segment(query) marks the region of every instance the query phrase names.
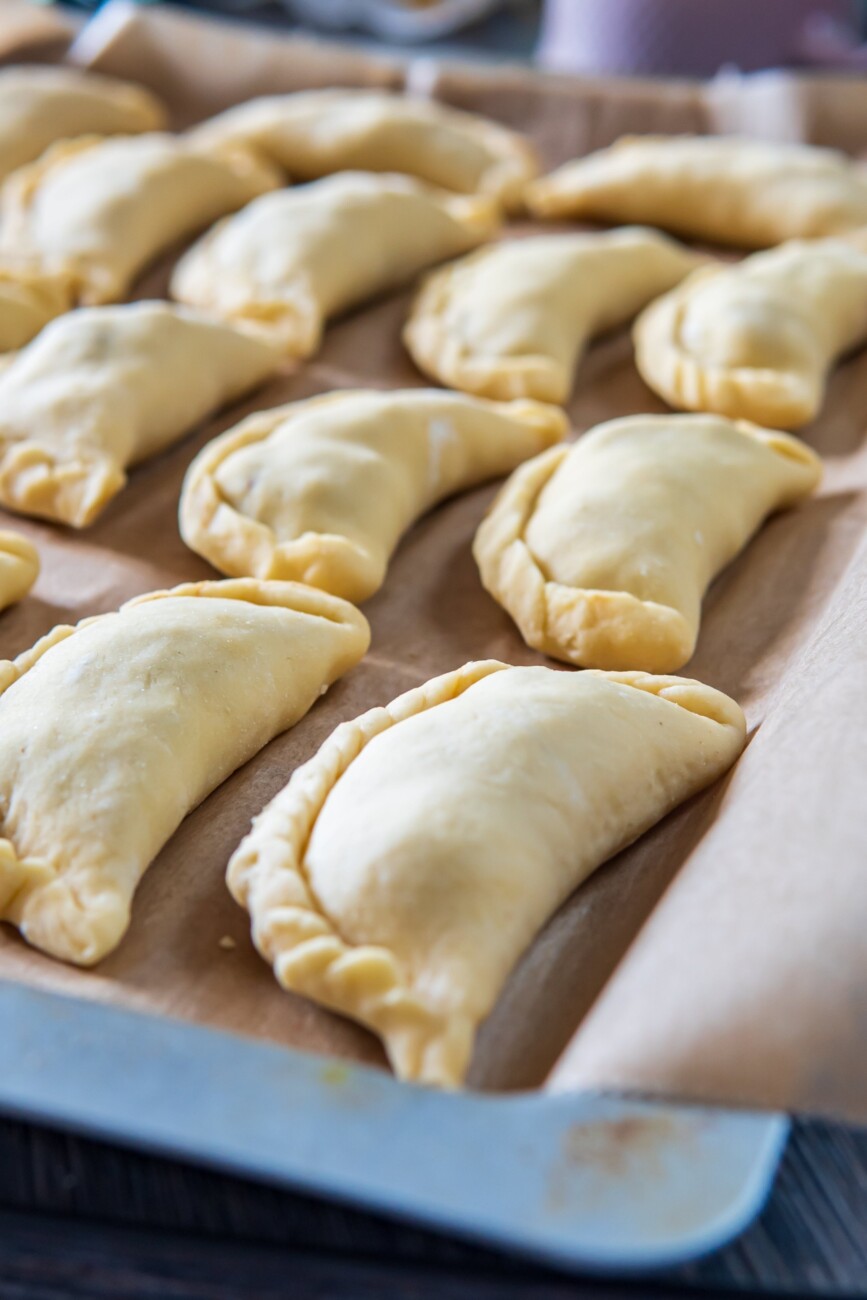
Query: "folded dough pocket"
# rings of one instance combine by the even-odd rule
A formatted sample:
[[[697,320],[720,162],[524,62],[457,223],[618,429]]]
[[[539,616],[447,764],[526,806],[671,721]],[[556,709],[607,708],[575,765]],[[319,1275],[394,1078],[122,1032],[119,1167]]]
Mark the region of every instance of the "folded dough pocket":
[[[191,584],[137,598],[116,612],[87,619],[76,628],[59,627],[14,662],[0,665],[0,918],[13,922],[27,941],[53,956],[87,966],[114,949],[128,927],[132,897],[140,877],[189,811],[272,738],[301,719],[327,686],[362,658],[370,635],[363,616],[346,602],[298,585],[247,580]]]
[[[48,270],[66,271],[76,286],[77,301],[86,304],[112,302],[124,297],[141,272],[158,256],[281,182],[278,173],[245,151],[218,155],[199,152],[178,138],[157,133],[101,140],[90,136],[54,145],[36,162],[13,173],[4,184],[0,204],[0,253],[35,258]]]
[[[383,582],[389,560],[403,533],[419,516],[449,495],[511,471],[517,464],[566,436],[566,417],[555,408],[531,402],[497,404],[437,390],[414,389],[402,391],[341,391],[255,414],[207,445],[190,466],[181,494],[180,527],[185,542],[226,574],[298,579],[358,602],[370,597]]]
[[[704,259],[654,231],[637,228],[599,234],[549,235],[512,241],[485,248],[428,276],[415,302],[404,331],[405,344],[419,368],[446,385],[475,394],[505,400],[522,396],[564,404],[570,395],[574,370],[588,341],[600,333],[628,323],[649,302],[678,283]]]
[[[704,267],[646,309],[635,326],[636,364],[647,384],[675,407],[714,412],[779,428],[794,428],[811,420],[821,409],[828,373],[838,357],[867,341],[867,251],[847,241],[833,240],[788,243],[769,252],[756,254],[733,267]]]
[[[16,169],[35,160],[51,145],[57,141],[87,134],[114,135],[158,130],[165,125],[165,112],[158,99],[141,86],[68,67],[34,66],[5,67],[0,73],[0,181]]]
[[[73,305],[74,285],[69,275],[63,272],[48,273],[27,259],[0,258],[0,354],[21,348],[33,338],[50,320],[67,311]]]
[[[648,224],[690,238],[737,247],[764,248],[792,239],[831,235],[867,224],[867,169],[838,151],[799,144],[782,144],[735,137],[643,136],[623,138],[612,146],[570,162],[528,186],[526,203],[536,217]]]
[[[598,866],[727,769],[743,748],[745,728],[742,712],[730,698],[695,681],[627,674],[577,673],[488,662],[468,664],[340,727],[263,812],[228,864],[229,890],[250,911],[254,941],[282,985],[359,1020],[381,1036],[396,1072],[405,1079],[455,1086],[465,1077],[478,1024],[489,1014],[510,971],[551,914]]]
[[[26,538],[18,533],[7,530],[0,530],[0,610],[19,601],[30,591],[40,573],[40,563],[37,548]]]
[[[166,448],[206,416],[262,382],[279,367],[280,356],[264,342],[223,324],[162,302],[143,302],[130,305],[76,310],[52,322],[0,372],[0,502],[9,509],[81,527],[90,524],[125,482],[127,468]]]
[[[284,169],[293,180],[312,180],[334,172],[353,170],[404,173],[448,191],[485,194],[512,209],[520,202],[525,186],[539,170],[531,147],[523,137],[486,118],[459,111],[426,99],[367,90],[328,89],[265,97],[234,107],[196,128],[189,137],[200,147],[242,146],[254,149],[268,160]]]
[[[528,645],[559,659],[590,668],[673,672],[690,658],[698,635],[702,597],[711,580],[739,552],[769,514],[796,503],[811,492],[820,479],[820,460],[802,443],[790,436],[712,416],[637,416],[603,423],[570,447],[556,447],[520,467],[505,484],[476,535],[473,550],[484,586],[511,615]]]
[[[293,357],[307,357],[317,350],[327,320],[380,294],[408,283],[421,271],[476,247],[493,234],[498,224],[497,205],[485,197],[448,195],[402,175],[345,172],[301,187],[264,196],[235,217],[222,222],[204,236],[178,263],[171,282],[172,297],[263,332]]]

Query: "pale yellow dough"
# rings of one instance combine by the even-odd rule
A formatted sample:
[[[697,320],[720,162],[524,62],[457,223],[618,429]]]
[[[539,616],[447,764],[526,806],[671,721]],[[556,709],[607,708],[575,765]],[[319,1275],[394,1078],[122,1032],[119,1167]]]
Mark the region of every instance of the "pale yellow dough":
[[[529,185],[526,204],[537,217],[654,225],[687,238],[746,248],[768,247],[790,239],[827,236],[867,224],[867,169],[835,151],[797,144],[783,144],[733,137],[643,136],[623,138],[613,146],[571,162]]]
[[[263,812],[228,864],[229,890],[251,912],[253,939],[282,985],[359,1020],[380,1035],[397,1074],[406,1079],[455,1087],[464,1079],[478,1025],[489,1014],[510,971],[550,915],[593,871],[681,802],[716,779],[737,758],[745,739],[744,714],[730,698],[695,681],[641,674],[577,673],[486,662],[467,665],[340,726]]]
[[[35,160],[51,145],[59,140],[92,133],[103,135],[128,134],[157,130],[165,125],[165,112],[156,97],[140,86],[74,69],[34,65],[7,68],[0,71],[0,181],[18,168]]]
[[[267,344],[230,327],[162,302],[143,302],[125,306],[79,309],[55,320],[0,372],[0,504],[19,512],[82,527],[90,523],[125,484],[127,469],[170,445],[209,414],[264,381],[280,364],[279,354]]]
[[[867,252],[840,239],[809,242],[791,242],[771,251],[759,253],[734,266],[705,267],[647,308],[634,327],[637,367],[650,387],[672,405],[683,409],[715,412],[772,427],[795,428],[811,420],[821,409],[829,370],[840,356],[867,340]]]
[[[364,616],[347,603],[300,585],[245,581],[192,584],[140,597],[115,612],[56,629],[15,661],[0,664],[0,834],[0,917],[15,924],[29,943],[58,958],[86,966],[100,960],[118,944],[129,924],[132,896],[143,873],[189,811],[278,733],[290,727],[306,713],[327,686],[361,659],[370,636]]]
[[[520,202],[526,184],[537,174],[538,166],[531,147],[523,137],[490,120],[423,99],[365,90],[329,89],[258,98],[224,112],[194,130],[191,137],[199,146],[221,148],[228,144],[252,148],[287,172],[293,180],[309,180],[346,169],[405,173],[436,186],[459,193],[484,193],[512,209]]]
[[[18,533],[7,530],[0,530],[0,609],[4,609],[10,605],[19,601],[30,591],[40,573],[40,563],[37,549],[29,540]]]
[[[171,280],[172,296],[273,337],[290,356],[307,357],[317,350],[326,320],[386,291],[402,286],[424,269],[476,247],[495,231],[498,221],[496,205],[485,197],[448,195],[401,175],[348,172],[262,198],[206,234],[180,261]]]
[[[62,272],[53,274],[44,272],[38,265],[22,260],[0,260],[0,354],[19,349],[31,340],[50,320],[68,310],[73,305],[74,287],[69,276]]]
[[[91,305],[122,299],[146,265],[173,246],[279,184],[279,174],[246,151],[216,155],[197,151],[180,139],[163,133],[105,139],[90,137],[55,144],[38,161],[15,172],[4,185],[0,202],[0,253],[38,259],[46,269],[67,272],[75,285],[78,301]]]
[[[820,479],[820,460],[806,445],[787,435],[715,416],[642,416],[613,420],[596,428],[570,447],[557,447],[520,467],[505,484],[475,536],[474,553],[484,586],[512,616],[527,644],[555,658],[590,668],[674,672],[691,657],[698,635],[702,598],[711,580],[739,552],[769,514],[794,504],[812,491]]]
[[[655,231],[636,228],[601,234],[560,234],[519,239],[485,248],[426,277],[404,330],[405,345],[421,370],[448,386],[483,396],[504,400],[523,396],[563,404],[571,392],[575,368],[588,342],[602,332],[627,323],[654,298],[673,287],[704,260]]]
[[[569,425],[557,409],[530,402],[496,404],[439,390],[343,391],[256,413],[206,446],[190,466],[181,495],[180,528],[185,542],[226,574],[301,580],[357,602],[367,599],[384,581],[388,562],[402,534],[417,518],[447,496],[508,472],[523,460],[564,437]]]

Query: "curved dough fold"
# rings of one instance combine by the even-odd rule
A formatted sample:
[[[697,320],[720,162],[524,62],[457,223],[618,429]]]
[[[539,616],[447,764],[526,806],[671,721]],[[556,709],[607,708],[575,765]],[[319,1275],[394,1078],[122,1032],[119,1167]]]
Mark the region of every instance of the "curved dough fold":
[[[30,590],[36,581],[40,571],[39,555],[36,546],[21,534],[7,530],[0,530],[0,610],[20,601]]]
[[[286,171],[293,180],[311,180],[345,169],[405,173],[440,188],[457,192],[486,194],[511,209],[519,204],[526,185],[539,170],[531,147],[523,137],[488,119],[424,99],[365,90],[327,89],[258,98],[230,109],[193,130],[190,138],[200,147],[242,146],[251,148]]]
[[[261,383],[279,367],[280,357],[266,343],[225,325],[162,302],[144,302],[115,307],[80,309],[55,320],[0,373],[0,503],[13,510],[81,527],[90,523],[126,483],[126,469],[165,449],[213,411]]]
[[[7,259],[0,260],[0,353],[14,351],[24,346],[51,320],[69,310],[73,304],[74,288],[69,276],[62,272],[53,274],[47,273],[27,260]]]
[[[78,302],[90,305],[120,300],[149,263],[173,246],[279,184],[279,174],[246,151],[220,155],[198,152],[178,138],[163,133],[105,139],[86,137],[53,145],[38,161],[17,171],[4,184],[0,206],[0,252],[37,259],[45,269],[67,272],[74,284]]]
[[[838,357],[867,340],[867,252],[840,239],[810,242],[795,241],[732,266],[707,266],[647,308],[635,325],[636,366],[650,387],[676,408],[713,412],[778,428],[795,428],[813,419],[822,405],[828,373]]]
[[[85,620],[76,627],[58,627],[17,660],[0,664],[0,757],[0,918],[11,921],[29,943],[56,957],[85,966],[98,961],[118,944],[129,924],[132,896],[143,873],[186,815],[237,768],[306,713],[327,686],[362,658],[370,636],[364,617],[349,604],[300,585],[246,581],[195,583],[139,597],[115,612]]]
[[[68,67],[33,66],[8,67],[0,71],[0,181],[18,168],[32,162],[57,141],[87,134],[130,134],[158,130],[165,125],[165,111],[155,96],[140,86]]]
[[[497,206],[484,197],[446,195],[403,175],[346,172],[294,189],[268,195],[210,231],[181,259],[172,277],[171,296],[267,334],[292,357],[307,357],[318,349],[326,320],[389,290],[402,286],[422,270],[474,248],[490,236],[497,226]]]
[[[301,580],[359,603],[373,594],[384,581],[388,562],[402,534],[417,518],[447,496],[508,472],[523,460],[564,437],[568,426],[561,411],[534,403],[496,404],[440,391],[424,389],[386,392],[342,391],[254,414],[207,445],[190,466],[181,495],[180,528],[185,542],[226,574]]]
[[[527,192],[527,205],[536,217],[653,225],[688,238],[745,248],[766,248],[791,239],[829,236],[867,224],[867,169],[837,151],[798,144],[782,144],[732,137],[642,136],[622,138],[613,146],[568,163],[530,185]]]
[[[340,726],[260,815],[229,863],[227,878],[232,895],[251,912],[253,940],[283,986],[363,1022],[381,1037],[397,1074],[406,1079],[454,1087],[464,1079],[478,1025],[490,1012],[511,969],[553,912],[600,864],[634,840],[683,800],[711,783],[735,760],[745,741],[744,715],[732,699],[698,682],[639,674],[576,673],[490,662],[471,663]]]
[[[476,535],[473,550],[484,586],[514,619],[527,644],[555,658],[590,668],[674,672],[691,657],[698,634],[703,594],[714,576],[735,557],[769,514],[798,502],[818,484],[821,463],[812,451],[793,437],[713,416],[637,416],[603,423],[570,447],[556,447],[520,467],[505,484]]]
[[[420,370],[453,388],[503,401],[521,396],[563,404],[569,397],[576,365],[588,342],[596,335],[629,322],[649,302],[678,283],[704,259],[654,231],[637,228],[599,234],[559,234],[515,240],[485,248],[426,277],[404,330],[405,344]]]

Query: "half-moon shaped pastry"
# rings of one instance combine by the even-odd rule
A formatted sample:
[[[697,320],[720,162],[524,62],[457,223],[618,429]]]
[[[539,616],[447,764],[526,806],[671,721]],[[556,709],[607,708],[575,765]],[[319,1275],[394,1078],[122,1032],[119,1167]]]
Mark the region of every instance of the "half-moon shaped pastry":
[[[0,530],[0,610],[20,601],[32,588],[40,572],[40,564],[38,552],[33,543],[19,533],[7,530]]]
[[[15,172],[4,184],[0,206],[0,253],[37,258],[46,269],[67,271],[76,287],[78,301],[87,305],[120,300],[149,263],[173,246],[279,184],[279,174],[246,151],[222,155],[198,152],[181,140],[164,133],[106,139],[90,137],[55,144],[36,162]]]
[[[191,464],[181,493],[180,528],[185,542],[226,574],[301,580],[359,603],[373,594],[384,580],[388,562],[402,534],[421,515],[447,496],[508,472],[525,459],[564,437],[569,427],[561,411],[532,402],[497,404],[435,390],[342,391],[256,413],[208,444]]]
[[[127,135],[160,129],[165,123],[165,112],[156,97],[140,86],[71,68],[32,65],[5,68],[0,73],[0,181],[16,169],[35,160],[56,141],[86,134]]]
[[[746,733],[742,711],[729,697],[696,681],[640,674],[573,673],[541,667],[516,668],[492,661],[468,664],[340,726],[265,809],[228,864],[228,888],[251,915],[253,940],[283,986],[365,1023],[381,1037],[397,1075],[417,1082],[455,1086],[465,1077],[478,1024],[489,1014],[509,973],[550,915],[595,869],[687,798],[714,781],[740,754]]]
[[[294,357],[307,357],[318,349],[327,319],[412,280],[421,270],[475,248],[492,234],[498,222],[496,204],[484,197],[447,195],[400,175],[347,172],[264,197],[209,232],[179,261],[170,284],[173,297],[264,333]]]
[[[512,616],[527,644],[553,657],[589,668],[675,671],[691,657],[698,634],[702,598],[713,577],[734,558],[769,514],[794,504],[812,491],[820,479],[820,460],[806,445],[787,435],[714,416],[641,416],[614,420],[597,427],[570,447],[556,447],[519,468],[507,481],[477,533],[473,547],[483,585]]]
[[[404,331],[405,344],[420,370],[453,388],[503,401],[521,396],[563,404],[570,396],[575,368],[590,338],[628,322],[649,302],[678,283],[704,259],[654,231],[637,228],[597,234],[555,234],[510,241],[482,249],[429,275],[419,292]]]
[[[654,225],[687,238],[746,248],[764,248],[791,239],[832,235],[867,224],[867,169],[837,151],[804,145],[775,143],[732,137],[625,137],[611,147],[572,161],[531,184],[526,193],[527,205],[536,217]]]
[[[310,180],[343,170],[404,173],[441,188],[462,193],[484,193],[512,209],[520,202],[525,186],[539,170],[531,146],[522,136],[492,121],[425,99],[366,90],[328,89],[259,98],[233,108],[195,128],[190,137],[201,147],[246,146],[287,171],[293,180]]]
[[[73,304],[73,286],[68,275],[61,272],[53,274],[44,272],[27,260],[0,259],[0,354],[19,349],[31,340],[50,320],[68,310]]]
[[[259,339],[164,302],[144,302],[129,305],[76,310],[52,322],[0,372],[0,504],[20,512],[81,527],[90,524],[126,481],[126,469],[168,447],[210,413],[263,382],[281,364],[277,352]]]
[[[744,418],[769,427],[795,428],[811,420],[821,408],[829,371],[838,357],[867,340],[867,252],[841,240],[789,243],[731,266],[710,266],[696,272],[674,290],[649,306],[639,319],[634,330],[637,367],[648,385],[673,406],[683,409],[716,412],[734,418]]]
[[[11,921],[29,943],[56,957],[85,966],[98,961],[116,946],[128,927],[132,897],[141,876],[188,812],[278,733],[294,725],[327,687],[361,658],[370,638],[365,618],[349,604],[301,585],[247,581],[195,583],[140,597],[112,613],[85,620],[76,627],[58,627],[13,662],[0,663],[0,918]]]

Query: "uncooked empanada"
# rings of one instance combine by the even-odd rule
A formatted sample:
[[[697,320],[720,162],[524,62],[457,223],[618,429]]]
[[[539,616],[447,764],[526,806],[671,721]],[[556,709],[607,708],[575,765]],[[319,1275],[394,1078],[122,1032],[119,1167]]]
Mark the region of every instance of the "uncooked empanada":
[[[405,173],[444,189],[465,193],[486,193],[509,208],[517,206],[526,185],[537,173],[537,163],[528,142],[521,136],[486,118],[452,109],[430,100],[366,90],[327,89],[255,99],[225,112],[192,131],[192,139],[201,146],[221,148],[227,144],[251,147],[288,172],[293,180],[309,180],[346,169]]]
[[[492,661],[467,665],[340,726],[257,819],[228,865],[229,890],[251,913],[253,940],[282,985],[359,1020],[380,1035],[398,1075],[429,1084],[458,1085],[466,1073],[477,1027],[491,1010],[508,974],[549,916],[601,863],[626,846],[682,801],[714,781],[740,754],[746,733],[742,711],[729,697],[696,681],[640,674],[575,673],[540,667],[516,668]]]
[[[318,348],[326,320],[379,294],[404,284],[424,269],[476,247],[493,233],[497,224],[496,204],[484,197],[448,195],[401,175],[348,172],[264,197],[205,235],[179,262],[171,282],[173,297],[268,334],[291,356],[308,357]]]
[[[4,609],[22,599],[31,589],[39,575],[40,563],[37,549],[29,540],[18,533],[6,530],[0,530],[0,609]]]
[[[50,320],[68,310],[73,304],[73,286],[69,276],[63,273],[46,273],[28,261],[0,260],[0,353],[16,350],[30,341]]]
[[[680,286],[648,307],[635,326],[636,364],[647,384],[672,405],[684,409],[716,412],[771,427],[794,428],[814,418],[822,404],[828,372],[839,356],[867,340],[867,253],[845,241],[793,242],[751,257],[734,266],[712,266],[696,272]]]
[[[528,401],[502,405],[436,390],[342,391],[254,414],[207,445],[190,466],[181,495],[180,526],[185,542],[226,574],[298,579],[360,603],[379,589],[398,539],[420,515],[451,494],[509,472],[523,460],[564,437],[568,426],[561,411]]]
[[[0,252],[38,259],[46,269],[68,272],[76,287],[78,301],[90,305],[122,299],[144,268],[161,253],[279,184],[279,174],[247,151],[219,154],[200,153],[184,142],[165,133],[106,139],[87,137],[54,145],[36,162],[15,172],[4,184],[0,206]]]
[[[567,164],[529,185],[526,204],[537,217],[654,225],[689,238],[746,248],[768,247],[790,239],[826,236],[867,224],[867,169],[835,151],[803,145],[774,143],[731,137],[624,137],[613,146]]]
[[[637,228],[600,234],[558,234],[517,240],[488,247],[427,276],[404,330],[404,342],[420,369],[451,387],[500,400],[524,396],[563,404],[568,399],[577,362],[591,337],[628,322],[650,301],[682,280],[703,259],[654,231]]]
[[[166,448],[211,412],[256,386],[278,368],[281,358],[269,345],[240,331],[162,302],[144,302],[124,306],[80,309],[54,320],[0,372],[0,502],[8,508],[80,527],[90,523],[126,482],[126,469]]]
[[[557,447],[520,467],[505,484],[476,535],[474,551],[484,586],[514,618],[527,644],[552,656],[589,668],[675,671],[691,657],[698,634],[702,597],[711,580],[738,553],[770,513],[792,505],[811,492],[820,478],[820,461],[806,445],[787,435],[715,416],[642,416],[613,420],[596,428],[570,447]]]
[[[328,686],[362,657],[370,638],[366,620],[352,605],[302,585],[245,580],[191,584],[137,598],[115,612],[56,629],[13,662],[0,663],[0,918],[12,921],[31,944],[54,956],[87,966],[115,948],[128,926],[133,893],[143,873],[188,812],[270,740],[299,720]]]
[[[0,71],[0,181],[16,169],[35,160],[51,145],[59,140],[92,133],[103,135],[132,134],[160,129],[165,123],[165,113],[158,100],[144,88],[122,81],[70,68],[31,65],[7,68]]]

